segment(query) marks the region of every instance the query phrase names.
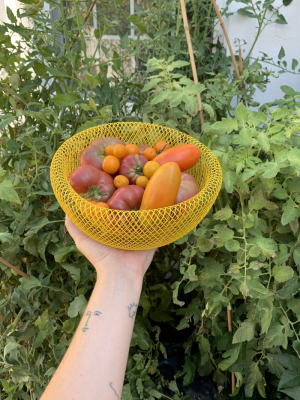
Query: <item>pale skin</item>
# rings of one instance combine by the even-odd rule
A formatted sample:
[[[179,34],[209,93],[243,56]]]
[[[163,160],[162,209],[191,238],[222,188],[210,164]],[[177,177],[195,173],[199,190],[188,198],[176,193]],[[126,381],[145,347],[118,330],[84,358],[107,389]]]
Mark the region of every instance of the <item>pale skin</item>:
[[[151,263],[155,250],[137,251],[130,251],[115,249],[101,244],[90,238],[78,229],[67,217],[66,226],[77,247],[88,259],[93,265],[97,272],[97,278],[95,286],[83,316],[70,345],[62,361],[41,398],[43,400],[120,400],[135,317],[142,288],[143,277]]]

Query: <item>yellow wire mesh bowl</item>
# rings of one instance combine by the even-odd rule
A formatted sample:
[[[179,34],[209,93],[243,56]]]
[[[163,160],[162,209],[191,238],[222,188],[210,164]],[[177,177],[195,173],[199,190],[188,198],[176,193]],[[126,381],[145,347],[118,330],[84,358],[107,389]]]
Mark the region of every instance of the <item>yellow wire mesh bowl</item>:
[[[58,149],[53,159],[50,172],[52,185],[56,198],[64,211],[77,227],[94,239],[112,247],[129,250],[142,250],[160,247],[175,241],[191,231],[205,216],[212,206],[220,190],[222,182],[222,172],[221,167],[216,157],[205,145],[186,134],[170,128],[153,124],[130,122],[126,123],[114,123],[102,125],[82,131],[69,139]],[[173,206],[147,211],[120,211],[101,208],[89,203],[74,191],[68,182],[68,177],[73,170],[80,165],[80,155],[83,149],[96,139],[102,137],[117,137],[126,143],[147,144],[153,147],[159,140],[164,140],[172,146],[187,143],[197,145],[201,150],[201,157],[197,164],[188,171],[195,177],[200,191],[197,195],[186,201]]]

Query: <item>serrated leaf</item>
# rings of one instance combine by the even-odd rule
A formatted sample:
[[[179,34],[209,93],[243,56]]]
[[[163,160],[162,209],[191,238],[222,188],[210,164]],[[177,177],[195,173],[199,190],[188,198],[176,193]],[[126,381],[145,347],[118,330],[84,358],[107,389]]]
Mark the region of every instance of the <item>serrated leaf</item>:
[[[41,285],[41,281],[33,276],[31,276],[28,279],[24,277],[20,278],[20,281],[22,285],[22,288],[26,291],[28,291],[34,288],[42,286]]]
[[[253,339],[255,333],[255,329],[256,323],[250,320],[245,320],[247,321],[244,321],[234,334],[232,343],[234,344],[242,342],[246,340],[249,341]]]
[[[257,304],[257,308],[261,321],[261,334],[266,333],[268,330],[272,320],[272,318],[273,304],[274,298],[275,297],[271,296],[264,299],[259,299],[258,303]]]
[[[13,236],[9,233],[5,232],[0,232],[0,241],[3,243],[11,243],[15,240]]]
[[[11,342],[7,344],[4,348],[4,359],[8,353],[9,354],[12,351],[20,347],[21,345],[15,342]]]
[[[61,265],[65,270],[69,272],[72,278],[75,282],[76,286],[79,284],[80,280],[80,269],[70,264],[65,263],[61,263]]]
[[[233,239],[228,240],[225,244],[225,248],[229,251],[232,252],[236,252],[240,249],[240,245],[238,241]]]
[[[233,347],[229,350],[228,350],[221,356],[226,359],[224,360],[223,360],[219,363],[218,367],[223,371],[227,370],[230,366],[234,364],[237,360],[238,359],[241,348],[241,343],[240,343],[233,345]]]
[[[285,368],[289,370],[296,370],[300,369],[300,359],[291,354],[286,353],[284,354],[268,354],[268,356],[272,357],[276,362],[280,364]]]
[[[5,180],[1,183],[0,184],[0,199],[4,200],[14,203],[22,204],[17,193],[13,186],[12,182],[9,180]]]
[[[167,90],[164,91],[158,95],[154,97],[152,101],[151,102],[152,105],[154,105],[158,104],[167,99],[169,95],[171,92]]]
[[[149,90],[153,88],[160,82],[161,82],[162,79],[160,78],[154,78],[150,80],[144,87],[141,91],[144,92]]]
[[[270,326],[266,335],[263,342],[264,347],[269,348],[280,346],[284,343],[285,339],[285,336],[283,332],[283,328],[284,328],[281,324],[277,322],[273,322]]]
[[[272,178],[276,176],[280,170],[280,164],[276,163],[278,162],[271,161],[273,162],[267,162],[263,164],[262,170],[264,171],[263,176],[265,178]]]
[[[222,121],[215,122],[214,124],[209,127],[209,133],[215,133],[220,135],[233,132],[238,130],[238,127],[237,120],[230,117],[226,119],[224,118],[223,117]]]
[[[225,171],[227,170],[223,171],[223,181],[225,188],[228,192],[228,193],[232,193],[237,182],[238,178],[237,174],[235,172],[231,171]]]
[[[253,361],[251,361],[247,366],[245,376],[245,396],[250,398],[253,396],[253,392],[255,385],[263,379],[262,375],[259,369],[259,364]]]
[[[180,284],[181,283],[177,281],[172,284],[173,292],[173,300],[174,304],[176,304],[182,307],[185,303],[185,302],[178,300],[178,292]]]
[[[260,147],[263,151],[268,152],[270,149],[270,142],[268,137],[264,132],[260,132],[257,137],[258,143]]]
[[[183,280],[184,279],[188,279],[188,280],[193,282],[194,281],[198,281],[198,277],[195,273],[196,269],[196,265],[195,264],[189,265],[188,269],[184,272]]]
[[[79,314],[81,316],[82,316],[86,308],[87,304],[87,300],[86,300],[84,295],[82,294],[79,296],[75,297],[75,299],[71,302],[69,307],[68,310],[68,315],[70,318],[74,318],[75,317]]]
[[[231,208],[227,207],[225,207],[215,213],[213,217],[216,220],[229,220],[227,219],[231,218],[233,212]]]
[[[55,105],[59,107],[74,106],[77,100],[78,101],[80,99],[77,93],[64,93],[66,94],[61,94],[54,97],[52,100]]]
[[[132,393],[131,395],[130,383],[127,383],[127,384],[123,386],[122,395],[121,400],[133,400]]]
[[[267,358],[268,360],[268,366],[271,372],[271,373],[275,374],[278,378],[279,379],[281,378],[282,374],[284,371],[285,370],[280,363],[279,363],[273,359],[273,354],[268,354]]]
[[[294,273],[293,269],[291,267],[284,264],[282,265],[275,265],[272,270],[272,274],[273,273],[276,280],[281,283],[284,282],[285,282],[293,277]]]
[[[85,78],[87,82],[91,89],[92,90],[97,86],[98,82],[98,77],[93,75],[86,71],[85,74]]]

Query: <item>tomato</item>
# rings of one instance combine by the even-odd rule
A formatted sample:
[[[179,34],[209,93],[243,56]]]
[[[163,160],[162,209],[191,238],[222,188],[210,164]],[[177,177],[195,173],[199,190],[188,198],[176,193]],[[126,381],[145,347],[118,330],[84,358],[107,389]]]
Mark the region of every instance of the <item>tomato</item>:
[[[177,163],[182,171],[188,170],[192,167],[197,163],[199,159],[201,154],[201,150],[196,146],[192,144],[182,144],[184,145],[179,145],[172,148],[166,150],[154,158],[153,161],[155,161],[162,165],[168,162],[173,162]]]
[[[157,154],[159,154],[165,150],[170,148],[169,144],[167,142],[163,141],[158,141],[160,142],[157,142],[155,146],[155,151],[156,149]]]
[[[145,176],[139,176],[136,181],[136,185],[137,185],[143,188],[146,188],[147,185],[149,181],[149,180],[150,179]]]
[[[111,198],[107,203],[111,209],[120,210],[127,210],[129,211],[134,210],[138,210],[142,201],[143,195],[145,190],[139,186],[135,185],[130,185],[125,187],[122,187],[116,190],[114,194]]]
[[[118,188],[129,185],[129,179],[125,176],[121,175],[117,175],[114,179],[114,185]]]
[[[109,145],[124,144],[120,139],[113,137],[109,137],[105,138],[101,138],[94,141],[82,151],[80,159],[80,165],[92,165],[101,170],[102,170],[102,163],[106,155],[105,150]]]
[[[141,205],[140,210],[148,210],[171,206],[174,205],[179,189],[181,181],[181,172],[179,166],[174,162],[169,162],[160,167],[154,174],[150,180],[145,190]]]
[[[109,209],[109,207],[107,203],[94,201],[89,201],[89,203],[96,205],[98,207],[106,208]]]
[[[104,171],[110,174],[114,174],[115,173],[119,170],[120,164],[120,162],[117,157],[113,156],[114,155],[110,155],[106,157],[105,157],[104,161],[103,159],[102,167]]]
[[[127,154],[139,154],[140,152],[140,151],[139,147],[135,144],[128,144],[127,146],[126,144]]]
[[[105,152],[106,155],[113,155],[113,151],[115,146],[114,145],[110,145],[106,147]]]
[[[182,171],[181,176],[181,182],[177,196],[175,202],[175,204],[177,204],[187,200],[199,193],[199,191],[197,183],[195,179],[192,175]]]
[[[156,171],[160,166],[156,161],[148,161],[145,165],[143,169],[144,175],[150,179]]]
[[[150,147],[151,146],[144,144],[140,144],[142,145],[138,145],[139,150],[139,154],[142,155],[143,155],[143,154],[145,150],[146,149]]]
[[[68,179],[71,186],[78,194],[84,195],[88,199],[96,199],[105,202],[112,196],[116,189],[113,183],[113,178],[109,175],[93,166],[85,165],[86,166],[81,166],[72,171]]]
[[[155,149],[154,149],[150,147],[146,149],[143,154],[148,160],[152,160],[156,155],[156,153]]]
[[[148,162],[147,158],[142,155],[129,154],[122,159],[120,167],[119,172],[121,175],[125,175],[129,180],[129,184],[131,185],[136,183],[136,179],[140,176],[144,175],[143,170],[144,165]]]
[[[119,144],[117,145],[115,145],[113,150],[113,154],[116,158],[120,159],[124,158],[127,154],[127,150],[125,145]]]

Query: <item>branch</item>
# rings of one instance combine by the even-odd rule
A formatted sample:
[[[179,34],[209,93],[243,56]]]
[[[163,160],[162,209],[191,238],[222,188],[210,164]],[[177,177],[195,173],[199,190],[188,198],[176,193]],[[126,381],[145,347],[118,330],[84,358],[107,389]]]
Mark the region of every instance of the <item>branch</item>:
[[[85,23],[89,17],[93,9],[95,4],[96,4],[97,0],[94,0],[89,9],[84,19],[82,27],[82,29]],[[76,42],[79,35],[80,31],[78,31],[75,37],[75,38],[74,42],[70,45],[70,50],[72,50],[73,46]]]
[[[28,279],[29,278],[31,277],[25,273],[5,260],[1,257],[0,258],[0,262],[10,268],[17,273]]]

